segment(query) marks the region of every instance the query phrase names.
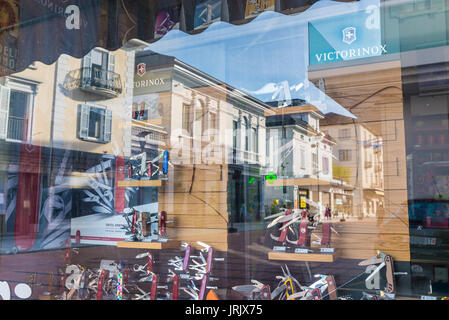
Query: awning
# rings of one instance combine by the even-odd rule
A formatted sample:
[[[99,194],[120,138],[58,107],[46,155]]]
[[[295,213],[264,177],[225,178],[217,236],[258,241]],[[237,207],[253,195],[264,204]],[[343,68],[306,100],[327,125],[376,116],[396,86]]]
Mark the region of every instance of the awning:
[[[325,188],[321,191],[331,192],[344,193],[347,191],[351,191],[355,189],[354,186],[349,185],[334,181],[324,180],[323,179],[307,177],[308,178],[290,178],[268,179],[265,182],[265,186],[272,187],[292,186],[307,187],[312,187],[319,186]],[[341,189],[343,191],[337,191],[337,189]]]
[[[2,62],[4,68],[12,72],[19,72],[35,61],[41,61],[48,64],[53,62],[63,53],[79,58],[96,46],[115,51],[132,39],[136,39],[147,42],[154,42],[170,31],[179,30],[193,34],[200,32],[218,21],[225,21],[234,24],[244,24],[253,20],[255,15],[248,16],[245,12],[247,1],[213,0],[2,0],[1,5],[5,15],[0,24],[0,42],[12,50],[7,52],[14,61],[7,63]],[[268,8],[289,14],[296,6],[296,12],[305,10],[315,1],[291,0],[271,0],[278,5]],[[340,14],[355,10],[350,4],[331,1],[320,1],[313,5],[318,9],[315,16],[326,16],[326,10],[322,11],[322,7],[334,7],[329,12]],[[203,10],[208,6],[213,10]],[[172,34],[171,38],[177,37]]]
[[[265,185],[271,187],[292,186],[306,186],[304,187],[311,186],[331,186],[333,182],[329,181],[315,178],[285,178],[287,179],[266,180],[266,181]]]
[[[0,3],[7,13],[8,20],[0,25],[0,43],[3,55],[0,60],[0,76],[22,71],[35,61],[51,64],[63,53],[80,59],[94,47],[102,47],[111,51],[126,46],[130,47],[130,39],[136,44],[152,43],[147,49],[163,54],[170,55],[216,78],[265,102],[274,101],[284,104],[293,99],[301,99],[315,106],[323,113],[335,112],[350,117],[354,116],[325,94],[307,79],[308,56],[308,24],[312,21],[327,19],[342,19],[345,15],[363,12],[379,0],[346,1],[342,2],[334,1],[272,0],[270,6],[263,11],[257,4],[261,1],[199,0],[5,0]]]
[[[278,12],[268,11],[263,12],[250,22],[243,25],[235,25],[225,22],[218,22],[214,23],[201,33],[193,35],[177,30],[171,30],[160,40],[149,45],[146,50],[174,57],[213,77],[266,103],[277,102],[278,107],[290,106],[296,100],[300,100],[307,104],[311,104],[324,114],[333,112],[351,118],[356,117],[348,111],[308,80],[309,52],[309,44],[308,31],[309,23],[318,19],[332,19],[337,16],[364,11],[368,5],[372,5],[377,0],[365,0],[354,3],[342,3],[324,0],[316,3],[306,10],[296,15],[286,15]]]

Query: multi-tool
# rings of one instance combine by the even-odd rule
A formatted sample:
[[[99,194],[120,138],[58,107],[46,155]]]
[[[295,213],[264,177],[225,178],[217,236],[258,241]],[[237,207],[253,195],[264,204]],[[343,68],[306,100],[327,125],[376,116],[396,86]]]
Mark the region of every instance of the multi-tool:
[[[144,277],[137,280],[140,282],[152,281],[152,276],[154,275],[153,270],[153,261],[154,263],[153,255],[149,252],[144,252],[146,253],[139,254],[135,257],[136,259],[147,258],[146,263],[142,265],[138,264],[134,264],[132,270],[141,274]]]
[[[206,293],[206,289],[212,290],[216,290],[218,288],[215,286],[208,286],[208,280],[209,280],[207,275],[204,275],[201,280],[201,285],[199,289],[195,285],[194,281],[192,281],[186,286],[188,287],[180,287],[183,291],[189,295],[194,300],[204,300]]]
[[[168,172],[168,166],[170,165],[168,151],[165,150],[162,152],[152,160],[147,160],[146,152],[130,157],[126,165],[128,169],[127,178],[132,179],[136,179],[145,178],[150,179],[156,175],[166,175]],[[157,164],[162,158],[162,168]]]
[[[163,239],[167,235],[166,228],[166,223],[171,223],[174,221],[168,221],[166,212],[162,211],[159,213],[154,213],[142,212],[138,211],[133,208],[128,208],[124,210],[122,215],[125,219],[127,224],[121,227],[126,230],[126,234],[130,236],[131,240],[136,241],[157,241]]]
[[[240,293],[245,296],[248,300],[271,300],[271,293],[270,286],[262,283],[256,280],[251,280],[252,285],[241,285],[232,287],[232,289]]]
[[[366,260],[361,261],[358,265],[361,266],[378,265],[376,269],[367,277],[365,281],[367,284],[379,273],[382,268],[386,267],[386,277],[387,285],[384,291],[388,294],[393,294],[395,291],[395,280],[394,275],[404,275],[408,273],[404,272],[394,272],[394,265],[392,256],[384,253],[378,250],[376,256]]]
[[[174,270],[176,271],[180,271],[187,272],[188,270],[188,265],[190,257],[191,250],[191,246],[186,243],[181,244],[183,245],[181,246],[185,248],[185,254],[183,259],[177,256],[174,257],[176,258],[171,259],[168,261],[168,265],[174,266]]]
[[[338,299],[336,291],[337,290],[334,278],[332,275],[326,275],[318,274],[314,276],[320,279],[308,286],[301,285],[291,274],[287,266],[285,264],[285,269],[281,267],[283,275],[275,277],[279,280],[278,286],[274,290],[270,292],[270,287],[261,283],[256,280],[251,280],[252,285],[246,285],[234,286],[232,289],[242,294],[250,300],[271,300],[275,299],[284,300],[320,300],[324,297],[323,293],[327,290],[330,301]]]
[[[196,278],[202,278],[206,275],[208,275],[208,280],[218,280],[218,279],[210,276],[211,270],[212,272],[212,267],[213,261],[223,261],[225,258],[213,258],[213,248],[201,241],[197,241],[197,245],[198,244],[203,247],[200,251],[198,256],[190,256],[192,261],[193,265],[189,265],[189,269],[196,271]],[[203,257],[203,252],[207,252],[207,259]],[[196,259],[200,259],[200,261],[194,260]]]
[[[106,270],[101,270],[98,280],[97,288],[97,292],[96,299],[98,300],[102,300],[103,286],[103,284],[108,275],[108,271]]]
[[[141,293],[139,294],[134,294],[135,298],[135,300],[157,300],[158,289],[168,289],[168,285],[158,285],[159,278],[158,275],[154,274],[152,276],[150,292],[146,292],[136,285],[133,286]],[[168,292],[166,295],[167,299],[168,297]]]
[[[385,291],[380,291],[379,294],[372,295],[365,292],[362,292],[362,296],[360,300],[394,300],[395,296],[394,294],[390,294],[383,292]]]
[[[299,234],[297,241],[292,241],[287,238],[287,242],[298,246],[303,247],[308,245],[309,235],[309,228],[310,228],[307,215],[307,211],[304,209],[301,213],[300,223],[298,228]]]
[[[295,209],[293,213],[291,209],[287,209],[279,213],[265,218],[266,219],[275,218],[267,227],[268,229],[277,224],[282,223],[282,225],[279,229],[281,232],[279,236],[270,235],[273,240],[283,244],[286,242],[293,245],[301,247],[309,245],[311,235],[315,236],[319,240],[318,244],[329,245],[330,241],[330,236],[327,232],[329,229],[335,231],[330,224],[323,228],[323,239],[308,231],[311,230],[316,229],[316,225],[310,225],[307,210],[299,210]],[[296,236],[298,233],[297,239],[294,241],[289,239],[288,234],[288,229]],[[297,234],[291,226],[291,225],[295,223],[299,223],[298,232]]]
[[[280,228],[281,232],[279,236],[275,236],[271,233],[270,236],[274,241],[281,243],[285,243],[287,237],[288,227],[293,223],[298,221],[298,211],[292,212],[292,209],[285,209],[287,210],[282,210],[280,213],[265,217],[265,219],[268,219],[275,218],[268,224],[267,229],[268,229],[274,226],[279,223],[282,223],[282,227]]]
[[[279,296],[279,300],[284,300],[295,294],[298,289],[303,289],[303,287],[291,274],[286,264],[285,266],[285,271],[283,267],[281,268],[283,275],[281,276],[276,276],[276,279],[280,280],[277,287],[271,293],[271,299],[274,299]]]
[[[315,277],[320,279],[308,286],[302,286],[301,290],[287,298],[287,300],[292,300],[296,299],[303,300],[322,300],[325,296],[329,296],[329,300],[336,300],[338,299],[334,277],[331,275],[316,274]],[[324,296],[324,294],[327,289],[328,294]]]
[[[178,300],[179,292],[179,288],[180,280],[179,276],[175,274],[173,277],[172,282],[172,291],[171,300]]]
[[[203,300],[205,297],[205,289],[217,289],[206,284],[210,281],[219,279],[211,276],[213,261],[223,261],[223,258],[213,258],[213,248],[204,242],[198,241],[197,244],[202,247],[197,255],[191,255],[192,247],[186,243],[181,244],[185,249],[184,259],[178,256],[168,261],[168,265],[174,267],[174,271],[169,269],[168,279],[173,282],[172,299],[178,298],[179,289],[181,289],[195,300]],[[191,283],[186,287],[181,287],[180,284],[181,280],[187,280]],[[201,281],[200,289],[197,288],[194,281]],[[210,298],[218,299],[215,294],[210,294]],[[202,254],[207,252],[207,258]]]
[[[183,260],[178,256],[168,261],[168,266],[173,266],[175,271],[181,272],[179,275],[181,279],[198,280],[202,280],[204,275],[208,275],[208,280],[213,281],[218,279],[210,275],[212,270],[213,261],[223,261],[225,258],[213,258],[213,248],[206,244],[202,242],[198,241],[198,244],[204,248],[200,250],[198,255],[191,255],[191,246],[185,243],[181,246],[185,247],[185,254]],[[203,252],[207,252],[207,258],[204,257]],[[195,272],[192,274],[189,272],[191,271]],[[191,261],[191,264],[188,262]]]

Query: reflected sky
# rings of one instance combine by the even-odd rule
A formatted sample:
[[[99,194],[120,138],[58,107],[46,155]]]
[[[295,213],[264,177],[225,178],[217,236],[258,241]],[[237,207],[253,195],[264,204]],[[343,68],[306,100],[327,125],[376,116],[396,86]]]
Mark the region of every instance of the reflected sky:
[[[309,22],[316,23],[318,30],[324,21],[344,21],[346,17],[350,18],[360,13],[364,13],[374,6],[379,7],[379,0],[365,0],[357,2],[345,3],[325,0],[317,2],[307,10],[297,15],[286,15],[272,11],[264,12],[250,22],[242,25],[235,25],[224,22],[215,22],[202,32],[195,35],[190,35],[179,30],[171,30],[160,40],[152,44],[146,49],[162,54],[172,56],[216,78],[265,102],[276,101],[289,101],[289,99],[301,99],[316,106],[324,113],[332,112],[346,116],[355,117],[331,98],[326,95],[307,79],[308,58],[309,51],[308,26]],[[379,37],[371,38],[371,44],[380,42],[380,29],[378,30]],[[329,39],[328,43],[333,46],[334,39]],[[322,30],[322,34],[326,36],[326,30]]]

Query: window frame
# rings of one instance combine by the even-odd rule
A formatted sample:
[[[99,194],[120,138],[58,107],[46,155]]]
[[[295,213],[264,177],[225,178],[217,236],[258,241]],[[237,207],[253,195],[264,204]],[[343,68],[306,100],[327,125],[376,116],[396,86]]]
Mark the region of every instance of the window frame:
[[[81,79],[87,79],[88,83],[82,80],[81,82],[84,85],[92,86],[91,82],[93,81],[94,77],[93,73],[92,54],[94,52],[98,52],[102,54],[107,56],[105,65],[103,65],[103,57],[102,59],[101,70],[106,72],[106,76],[104,80],[106,81],[106,87],[108,87],[110,82],[112,82],[111,87],[113,87],[114,77],[113,73],[115,72],[115,58],[114,54],[107,50],[100,47],[95,47],[84,56],[81,60],[81,68],[83,69],[81,73]],[[88,74],[86,70],[91,70]],[[109,74],[110,71],[113,74]]]
[[[351,129],[349,128],[341,128],[340,130],[339,128],[338,136],[340,140],[346,140],[351,138]]]
[[[108,143],[112,141],[112,110],[104,106],[93,104],[89,104],[78,104],[77,125],[77,138],[84,141],[104,144]],[[100,127],[101,127],[100,138],[90,137],[88,132],[89,132],[90,119],[88,117],[87,131],[87,135],[81,134],[81,129],[83,118],[82,120],[83,112],[83,106],[89,107],[89,116],[91,112],[91,108],[94,108],[102,110],[102,115]],[[106,129],[109,128],[109,131]]]
[[[2,140],[9,142],[27,142],[31,141],[33,133],[33,126],[34,112],[35,98],[39,82],[32,81],[27,79],[22,79],[11,76],[6,78],[3,87],[8,90],[8,111],[6,116],[5,131],[5,136],[0,138]],[[12,91],[14,91],[27,94],[28,98],[27,100],[26,113],[28,113],[27,126],[28,130],[26,140],[20,140],[8,138],[9,116],[11,105],[10,97]]]
[[[182,134],[187,136],[190,137],[193,131],[192,124],[191,110],[192,106],[191,104],[183,103],[182,106]],[[187,129],[186,127],[187,124]]]
[[[352,161],[352,150],[350,149],[340,149],[338,150],[339,154],[339,161]],[[346,156],[343,155],[347,154],[346,155]]]

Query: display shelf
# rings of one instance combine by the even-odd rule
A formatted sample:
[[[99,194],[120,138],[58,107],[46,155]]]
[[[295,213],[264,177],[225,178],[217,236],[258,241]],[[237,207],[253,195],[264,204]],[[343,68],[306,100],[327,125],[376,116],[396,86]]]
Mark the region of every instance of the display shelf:
[[[414,114],[412,113],[411,115],[413,120],[419,120],[423,119],[436,118],[440,119],[441,117],[446,115],[446,113],[442,113],[426,114]]]
[[[422,151],[437,150],[445,150],[449,149],[449,144],[435,144],[433,145],[413,145],[413,148],[418,151]]]
[[[120,187],[160,187],[162,184],[162,180],[122,180],[117,182],[117,186]]]
[[[268,254],[268,260],[274,260],[297,261],[320,262],[333,262],[337,259],[338,250],[331,254],[329,253],[316,253],[318,254],[310,253],[301,254],[299,253],[290,253],[275,251],[269,251]]]
[[[119,241],[121,242],[117,242],[117,247],[124,248],[150,249],[159,250],[170,248],[177,248],[181,246],[181,241],[156,242],[130,241]]]
[[[263,111],[265,116],[281,115],[294,114],[298,114],[310,112],[320,112],[320,111],[316,106],[308,104],[309,105],[291,106],[280,108],[271,108]]]
[[[413,130],[415,132],[424,132],[441,131],[449,131],[449,128],[441,126],[442,127],[414,127]]]

